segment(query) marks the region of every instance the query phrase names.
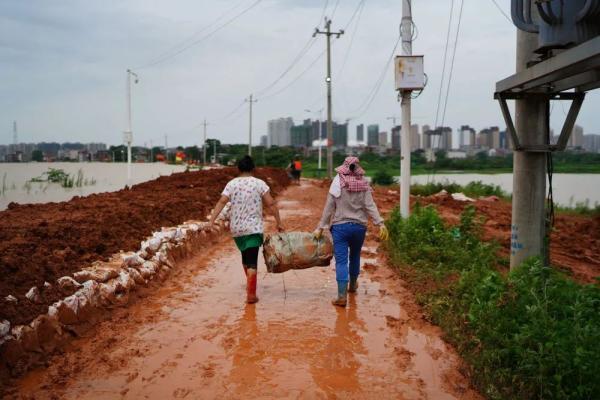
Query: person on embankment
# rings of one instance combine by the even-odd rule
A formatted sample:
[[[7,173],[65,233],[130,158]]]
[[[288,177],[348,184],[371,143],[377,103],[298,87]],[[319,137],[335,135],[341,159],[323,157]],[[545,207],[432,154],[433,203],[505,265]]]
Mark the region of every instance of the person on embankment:
[[[361,167],[358,157],[347,157],[342,165],[336,169],[337,175],[331,184],[324,209],[318,227],[314,232],[315,237],[320,238],[325,228],[329,226],[333,240],[337,284],[338,288],[337,296],[331,303],[336,306],[345,307],[347,303],[347,292],[356,293],[358,285],[358,277],[360,273],[360,256],[367,229],[368,217],[379,227],[379,237],[383,240],[387,240],[388,233],[372,196],[372,190],[369,184],[364,178],[365,171]]]
[[[239,176],[228,182],[223,191],[220,199],[214,209],[210,219],[210,224],[214,224],[216,219],[227,203],[231,203],[230,214],[230,231],[242,257],[242,263],[247,279],[247,304],[258,302],[257,291],[257,269],[259,249],[263,242],[264,225],[263,218],[263,204],[270,209],[276,220],[278,231],[282,232],[283,228],[277,206],[270,192],[269,186],[263,181],[253,176],[255,165],[251,156],[245,156],[238,162]]]

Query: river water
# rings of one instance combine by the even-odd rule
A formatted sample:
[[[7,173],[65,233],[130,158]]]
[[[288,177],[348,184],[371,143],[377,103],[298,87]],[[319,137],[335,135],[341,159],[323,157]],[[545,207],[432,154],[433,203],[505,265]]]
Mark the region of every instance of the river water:
[[[23,203],[37,203],[66,201],[75,196],[85,196],[96,193],[120,190],[127,185],[127,167],[125,163],[0,163],[0,210],[4,210],[10,202]],[[169,175],[175,172],[181,172],[185,170],[185,166],[168,165],[162,163],[132,164],[132,185],[157,178],[162,175]],[[83,181],[88,183],[80,187],[64,188],[56,183],[36,182],[26,183],[33,178],[40,176],[50,168],[61,169],[75,177],[80,170],[83,175]]]
[[[555,203],[566,206],[573,206],[578,202],[588,202],[591,207],[596,203],[600,203],[600,174],[553,174],[553,194]],[[436,174],[435,176],[427,175],[417,175],[412,177],[412,183],[418,183],[422,184],[433,181],[440,182],[448,181],[457,183],[463,185],[473,181],[481,181],[484,183],[498,185],[508,193],[512,193],[513,183],[513,176],[511,173],[497,174],[458,174]]]
[[[37,203],[67,201],[75,196],[84,196],[95,193],[120,190],[127,185],[127,171],[125,163],[0,163],[0,210],[5,209],[10,202],[23,203]],[[554,174],[554,198],[557,203],[563,205],[573,205],[577,202],[588,202],[590,206],[600,202],[600,174]],[[412,183],[426,183],[430,181],[446,181],[466,184],[472,181],[478,181],[499,186],[508,193],[512,193],[512,174],[457,174],[417,175],[413,177]],[[186,167],[159,163],[150,164],[132,164],[132,185],[154,179],[160,176],[184,171]],[[27,183],[30,179],[40,176],[50,168],[62,169],[67,173],[76,176],[80,170],[88,184],[80,187],[64,188],[55,183]]]

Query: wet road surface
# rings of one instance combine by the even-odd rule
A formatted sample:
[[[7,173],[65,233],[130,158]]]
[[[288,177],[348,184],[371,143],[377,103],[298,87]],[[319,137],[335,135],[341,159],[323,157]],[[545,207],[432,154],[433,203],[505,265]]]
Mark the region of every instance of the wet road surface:
[[[260,256],[258,295],[261,301],[255,305],[245,305],[245,279],[238,253],[232,240],[226,237],[197,256],[181,264],[161,288],[127,308],[114,311],[110,321],[103,322],[86,337],[75,340],[65,352],[52,358],[47,367],[32,371],[20,380],[10,397],[45,399],[110,399],[225,398],[372,399],[431,399],[478,398],[461,372],[461,360],[440,337],[440,331],[423,320],[409,293],[377,252],[377,244],[370,235],[363,253],[363,268],[358,293],[351,295],[346,309],[331,306],[330,301],[336,292],[334,270],[330,267],[287,272],[283,274],[268,274]],[[327,190],[304,181],[302,187],[291,187],[279,199],[283,220],[288,230],[313,230],[318,220]]]

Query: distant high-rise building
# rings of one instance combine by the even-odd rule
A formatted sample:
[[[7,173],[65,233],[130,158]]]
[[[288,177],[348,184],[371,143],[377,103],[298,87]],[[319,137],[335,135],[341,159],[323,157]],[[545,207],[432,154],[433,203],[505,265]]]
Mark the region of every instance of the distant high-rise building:
[[[438,148],[442,149],[443,150],[448,151],[452,149],[452,129],[449,127],[442,127],[437,129],[439,129],[440,133],[439,132],[440,138],[440,142]]]
[[[502,143],[500,131],[498,127],[492,126],[493,127],[482,129],[479,133],[477,143],[478,147],[486,149],[498,149],[503,148]]]
[[[341,124],[333,123],[333,146],[339,148],[343,148],[347,147],[348,143],[348,123]]]
[[[300,148],[309,147],[312,145],[312,125],[309,120],[302,125],[296,125],[291,128],[291,145],[294,147],[302,147]]]
[[[464,148],[474,148],[476,145],[476,132],[473,128],[468,125],[464,125],[460,127],[459,138],[459,148],[463,149]]]
[[[419,130],[419,126],[418,124],[415,124],[411,125],[411,151],[413,151],[417,150],[421,148],[420,137]]]
[[[583,147],[585,151],[595,153],[600,153],[600,134],[586,134],[588,135],[584,135],[583,142]]]
[[[356,141],[359,142],[363,142],[364,140],[364,124],[360,124],[356,126]]]
[[[379,127],[376,123],[367,127],[367,145],[372,147],[374,146],[378,146],[379,144]]]
[[[268,121],[268,147],[277,146],[282,147],[291,145],[291,129],[294,125],[292,117],[286,117]]]
[[[433,148],[433,143],[435,135],[435,131],[431,130],[429,125],[424,125],[423,128],[423,149],[427,150]]]
[[[395,126],[392,130],[391,146],[393,150],[400,150],[401,146],[401,126]]]
[[[260,146],[267,147],[268,145],[268,137],[267,135],[263,135],[261,136],[260,137]]]
[[[385,132],[379,132],[378,138],[378,142],[380,147],[388,147],[388,133],[384,131]]]
[[[579,126],[580,125],[575,125],[572,131],[568,142],[567,147],[572,148],[582,148],[584,144],[584,132],[583,127]]]

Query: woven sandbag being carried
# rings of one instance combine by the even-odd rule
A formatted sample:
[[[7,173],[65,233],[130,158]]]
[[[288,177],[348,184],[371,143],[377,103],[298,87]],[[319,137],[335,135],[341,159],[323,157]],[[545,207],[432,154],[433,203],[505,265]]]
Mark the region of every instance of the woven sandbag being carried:
[[[304,269],[317,266],[328,266],[333,256],[333,246],[330,236],[323,235],[318,240],[312,233],[298,232],[288,232],[286,233],[280,233],[267,236],[263,245],[263,253],[268,272],[273,273],[281,273],[293,269]]]

